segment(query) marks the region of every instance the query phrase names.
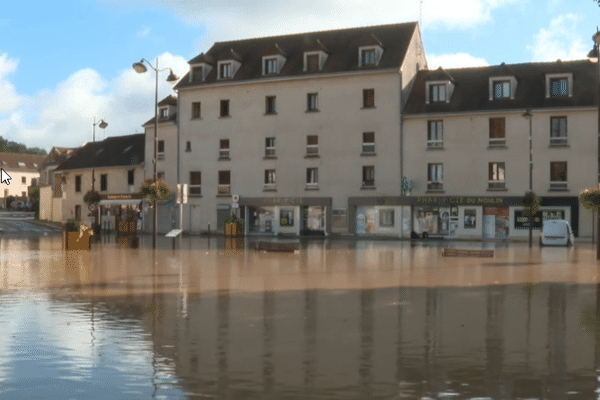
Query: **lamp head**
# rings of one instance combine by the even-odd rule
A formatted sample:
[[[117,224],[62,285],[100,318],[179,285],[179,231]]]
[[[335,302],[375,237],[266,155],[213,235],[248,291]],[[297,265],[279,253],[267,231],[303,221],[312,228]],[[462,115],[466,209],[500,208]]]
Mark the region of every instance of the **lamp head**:
[[[170,69],[170,73],[166,80],[167,82],[171,83],[175,83],[179,78],[173,73],[172,69]]]
[[[531,113],[531,109],[527,109],[525,113],[522,116],[525,118],[529,119],[533,117],[533,114]]]
[[[597,27],[597,31],[592,37],[593,40],[596,45],[600,45],[600,33]]]
[[[107,124],[104,120],[101,120],[98,126],[102,129],[104,129],[108,126],[108,122]]]
[[[132,65],[133,69],[138,73],[144,73],[147,71],[147,67],[144,64],[144,59],[143,59],[139,62],[137,62]]]

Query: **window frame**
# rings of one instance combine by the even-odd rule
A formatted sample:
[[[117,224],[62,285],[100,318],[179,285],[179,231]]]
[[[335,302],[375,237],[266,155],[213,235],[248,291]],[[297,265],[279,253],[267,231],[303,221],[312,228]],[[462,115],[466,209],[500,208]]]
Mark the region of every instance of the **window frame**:
[[[230,159],[230,140],[228,139],[220,139],[219,142],[219,159]]]
[[[317,53],[305,53],[305,66],[304,71],[307,72],[318,72],[320,69],[320,55],[317,51]],[[316,62],[311,62],[311,60],[316,60]],[[314,66],[315,68],[312,67]]]
[[[427,148],[443,148],[443,120],[427,120]],[[435,127],[435,129],[432,128]]]
[[[567,145],[568,143],[568,125],[567,116],[550,116],[550,145],[556,146]],[[562,121],[564,121],[564,132],[561,125],[561,124]],[[558,123],[555,130],[555,120]],[[555,134],[558,133],[558,135]]]
[[[318,156],[319,154],[319,144],[318,135],[307,135],[306,138],[307,138],[306,143],[306,155],[309,156]],[[314,141],[314,143],[310,142]]]
[[[75,192],[81,192],[82,180],[82,175],[75,175]]]
[[[375,132],[363,132],[362,135],[362,154],[375,154]],[[371,136],[371,138],[368,137]],[[371,139],[370,141],[368,140]]]
[[[506,142],[506,117],[490,117],[489,120],[489,147],[498,146],[505,146]],[[503,136],[493,137],[493,134],[495,134],[498,133]]]
[[[231,193],[231,171],[229,170],[219,170],[218,173],[218,195],[230,195]]]
[[[108,191],[108,174],[101,174],[100,177],[100,191]]]
[[[488,162],[488,189],[506,189],[506,162]],[[496,176],[496,178],[493,177]]]
[[[363,97],[362,108],[365,109],[375,108],[375,90],[374,88],[371,88],[367,89],[363,89]]]
[[[219,72],[219,79],[228,79],[232,78],[233,62],[229,61],[225,62],[219,62],[218,66]]]
[[[201,172],[199,171],[190,171],[189,180],[190,182],[188,186],[188,195],[191,197],[197,197],[201,196],[202,192],[201,191]]]
[[[567,189],[568,183],[568,174],[567,161],[550,161],[550,190],[563,190]],[[560,176],[564,174],[564,179],[559,179],[562,177],[556,175],[557,172]],[[560,171],[560,166],[564,166],[564,171]]]
[[[164,160],[165,158],[165,141],[163,140],[157,140],[157,146],[156,144],[157,154],[157,160]]]
[[[312,112],[319,111],[318,98],[318,93],[307,93],[307,107],[306,111],[308,112]]]
[[[265,114],[268,115],[273,115],[277,114],[276,100],[276,96],[272,95],[270,96],[265,96]]]
[[[221,99],[220,102],[220,109],[219,107],[220,113],[220,118],[226,118],[231,116],[230,111],[230,100],[228,99]]]
[[[375,47],[371,47],[373,48],[365,48],[361,49],[361,66],[366,66],[377,65],[377,51]],[[371,58],[366,58],[367,54],[371,55]]]
[[[448,96],[447,89],[447,85],[444,83],[433,83],[429,85],[429,103],[440,103],[447,102]],[[441,97],[443,93],[443,100]]]
[[[264,186],[266,189],[270,189],[275,188],[276,184],[276,169],[272,168],[270,168],[264,170]]]
[[[306,168],[306,186],[309,188],[314,188],[318,187],[319,183],[318,178],[318,168],[316,167],[310,167]]]
[[[204,70],[203,66],[192,66],[191,69],[191,82],[200,82],[204,80],[203,70]]]
[[[362,166],[362,187],[375,187],[375,166],[373,165],[370,165],[366,166]]]
[[[267,57],[269,58],[264,58],[264,75],[274,75],[279,73],[279,61],[277,57]]]
[[[192,119],[201,119],[201,102],[192,102]]]
[[[443,190],[443,163],[427,163],[427,190]]]
[[[169,112],[168,107],[163,107],[159,109],[159,119],[165,119],[169,117]]]
[[[268,137],[266,138],[265,139],[265,157],[275,157],[276,155],[276,138],[274,137]]]
[[[549,97],[552,98],[560,98],[569,97],[570,90],[569,89],[569,78],[566,76],[558,76],[554,77],[550,77],[548,83],[549,81]],[[562,92],[560,89],[560,82],[561,82],[564,81],[566,85],[564,94],[557,94],[553,93],[553,86],[554,82],[559,84],[559,88],[558,89]]]
[[[135,170],[133,169],[129,169],[128,172],[127,181],[129,186],[133,186],[135,183]]]
[[[504,79],[500,79],[498,80],[494,80],[492,83],[493,95],[493,99],[496,100],[510,98],[511,96],[511,84],[510,80]],[[498,96],[497,86],[498,87],[500,87],[501,92],[501,96]]]

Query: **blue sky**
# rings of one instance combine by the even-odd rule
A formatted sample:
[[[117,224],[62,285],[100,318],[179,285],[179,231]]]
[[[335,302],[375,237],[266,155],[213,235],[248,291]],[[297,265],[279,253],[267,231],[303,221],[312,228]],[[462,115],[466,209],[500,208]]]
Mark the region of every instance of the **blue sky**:
[[[454,67],[584,58],[592,46],[591,37],[600,23],[600,7],[592,0],[373,0],[307,0],[297,4],[270,0],[249,1],[139,0],[60,0],[56,2],[37,2],[17,1],[4,3],[0,17],[0,136],[49,150],[53,146],[78,146],[92,139],[92,118],[103,118],[110,124],[105,132],[97,131],[97,138],[142,132],[141,125],[153,115],[154,73],[136,74],[130,64],[143,58],[153,60],[158,56],[162,67],[171,67],[179,77],[188,72],[187,60],[208,49],[213,42],[263,36],[421,20],[423,41],[430,68],[439,66]],[[174,93],[163,72],[160,77],[159,98]]]

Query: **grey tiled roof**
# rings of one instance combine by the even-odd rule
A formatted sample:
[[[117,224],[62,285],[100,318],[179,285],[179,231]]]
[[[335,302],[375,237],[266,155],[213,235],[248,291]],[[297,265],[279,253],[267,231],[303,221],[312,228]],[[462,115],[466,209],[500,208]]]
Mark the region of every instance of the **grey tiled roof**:
[[[109,137],[100,142],[91,142],[86,144],[82,147],[72,156],[56,168],[57,171],[64,170],[105,167],[130,166],[135,166],[140,164],[144,161],[145,139],[145,134],[134,134],[132,135]]]
[[[189,61],[190,65],[205,62],[212,64],[213,68],[203,82],[189,82],[189,72],[180,80],[175,89],[207,85],[218,82],[229,81],[241,81],[274,77],[271,75],[266,77],[262,76],[262,55],[272,53],[277,44],[277,53],[287,55],[287,61],[276,76],[301,76],[319,73],[334,73],[376,69],[399,68],[403,62],[409,43],[418,27],[416,22],[405,23],[315,32],[214,43],[207,53],[198,56]],[[384,51],[378,66],[358,66],[358,47],[365,44],[380,44]],[[328,57],[322,69],[317,72],[304,72],[304,51],[322,50],[327,53]],[[217,80],[217,61],[232,58],[241,60],[241,66],[233,78],[225,80]]]
[[[411,93],[404,109],[404,114],[445,113],[523,109],[557,108],[566,107],[583,107],[596,106],[598,102],[598,65],[586,60],[540,63],[503,64],[494,66],[450,69],[444,70],[422,70],[417,75]],[[554,97],[546,98],[546,74],[563,73],[571,72],[573,77],[572,97]],[[499,99],[489,100],[489,77],[513,75],[517,80],[517,86],[514,99]],[[455,85],[453,93],[448,103],[443,102],[426,104],[426,81],[443,80],[444,76],[450,77]]]

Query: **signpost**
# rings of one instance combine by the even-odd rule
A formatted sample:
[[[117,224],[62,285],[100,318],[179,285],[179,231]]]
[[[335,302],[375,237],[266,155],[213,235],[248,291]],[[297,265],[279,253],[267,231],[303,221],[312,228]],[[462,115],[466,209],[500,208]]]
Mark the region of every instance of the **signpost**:
[[[188,200],[188,184],[177,184],[177,204],[179,204],[180,215],[179,216],[179,227],[182,232],[183,229],[183,204],[187,204]]]

